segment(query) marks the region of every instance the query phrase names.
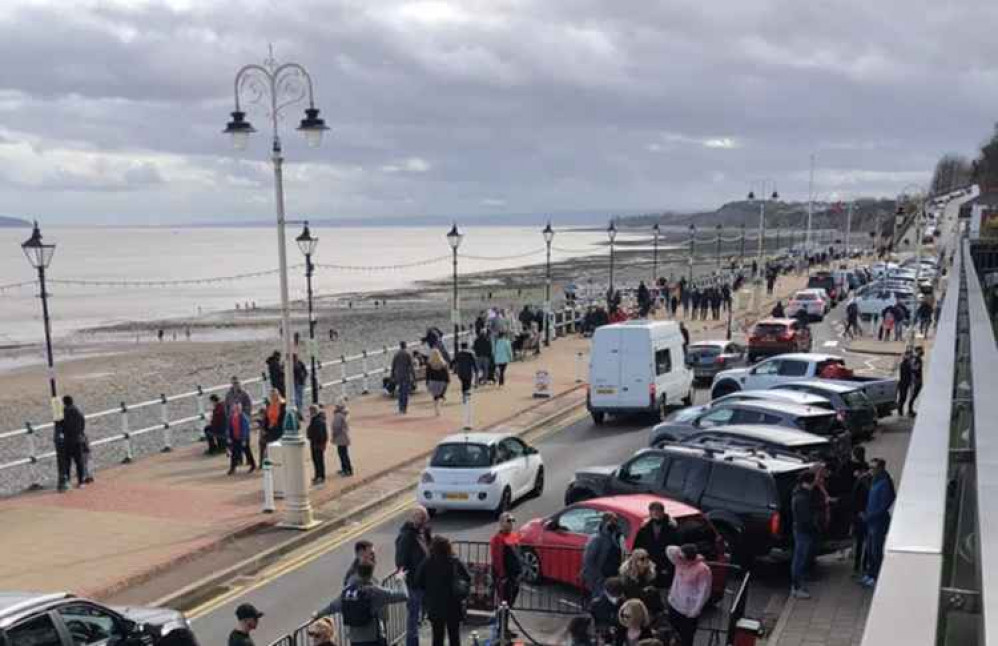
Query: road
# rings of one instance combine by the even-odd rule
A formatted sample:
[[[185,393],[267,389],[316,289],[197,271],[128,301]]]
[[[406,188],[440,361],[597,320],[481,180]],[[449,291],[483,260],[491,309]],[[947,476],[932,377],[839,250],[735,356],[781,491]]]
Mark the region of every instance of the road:
[[[313,612],[337,594],[340,588],[342,576],[353,558],[352,545],[360,536],[375,543],[379,563],[378,572],[382,576],[393,570],[394,540],[406,507],[396,504],[372,519],[321,541],[304,555],[290,555],[285,561],[265,570],[255,579],[239,582],[236,591],[194,610],[191,614],[194,630],[202,644],[223,644],[234,623],[234,609],[240,603],[249,601],[266,613],[254,638],[258,644],[266,644],[296,628]],[[618,464],[646,445],[648,424],[639,420],[612,421],[598,428],[587,417],[535,444],[546,460],[546,488],[541,497],[517,504],[514,511],[520,523],[535,517],[552,514],[562,508],[564,492],[576,469],[597,464]],[[492,516],[484,513],[448,513],[437,516],[432,522],[434,531],[457,540],[488,540],[496,528]],[[787,580],[785,565],[761,564],[755,572],[751,598],[751,613],[760,616],[767,605],[786,596]],[[841,343],[838,323],[841,316],[837,309],[822,323],[813,326],[815,351],[837,352]],[[890,370],[889,360],[846,355],[855,368],[865,370],[880,368]],[[707,390],[697,391],[697,404],[708,400]]]

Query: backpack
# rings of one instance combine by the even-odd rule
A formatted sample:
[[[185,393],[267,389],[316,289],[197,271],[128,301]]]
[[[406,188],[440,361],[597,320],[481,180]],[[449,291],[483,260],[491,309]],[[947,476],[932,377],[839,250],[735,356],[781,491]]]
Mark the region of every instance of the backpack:
[[[341,602],[341,612],[344,624],[350,627],[364,627],[369,625],[375,620],[371,597],[365,586],[361,586],[357,584],[351,584],[343,590]]]

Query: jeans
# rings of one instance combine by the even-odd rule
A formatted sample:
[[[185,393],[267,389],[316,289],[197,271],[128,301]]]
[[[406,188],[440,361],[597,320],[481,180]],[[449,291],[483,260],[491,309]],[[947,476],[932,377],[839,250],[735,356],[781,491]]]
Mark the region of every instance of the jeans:
[[[791,583],[792,589],[802,589],[804,586],[804,576],[810,559],[810,555],[814,548],[815,536],[809,532],[794,529],[794,548],[791,567]]]
[[[244,441],[233,441],[231,448],[230,468],[229,473],[233,473],[240,462],[240,459],[244,454],[251,470],[255,470],[256,465],[252,451],[248,442]]]
[[[668,612],[669,622],[678,634],[680,646],[693,646],[697,628],[698,618],[690,618],[677,611],[670,606]]]
[[[497,381],[499,386],[503,386],[505,382],[505,373],[507,364],[503,363],[504,364],[496,364],[495,368],[497,372]]]
[[[861,520],[857,518],[853,523],[853,552],[854,560],[853,569],[854,573],[858,573],[865,572],[867,563],[866,548],[866,540],[867,532],[865,523]]]
[[[76,442],[63,444],[61,451],[57,450],[57,456],[59,459],[59,479],[60,485],[68,484],[71,479],[71,467],[75,463],[77,476],[78,484],[83,484],[86,476],[84,464],[83,447],[82,443]]]
[[[914,414],[914,403],[919,395],[922,388],[922,382],[919,380],[915,380],[913,384],[911,394],[908,405],[909,410],[909,414]]]
[[[878,576],[883,559],[884,545],[889,524],[888,522],[881,522],[867,524],[867,563],[866,574],[875,580]]]
[[[353,473],[352,466],[349,454],[349,447],[345,446],[337,446],[337,450],[342,472],[349,475]]]
[[[407,411],[408,403],[411,390],[411,382],[400,382],[396,384],[396,388],[398,397],[398,409],[400,413],[405,414]]]
[[[295,384],[294,389],[294,397],[296,409],[300,412],[302,411],[303,400],[304,396],[304,384]]]
[[[317,478],[325,479],[325,463],[324,459],[325,445],[324,443],[310,443],[310,451],[314,469],[314,477]]]
[[[406,646],[419,646],[419,626],[421,618],[422,608],[422,599],[423,595],[422,591],[416,590],[410,585],[407,585],[409,595],[406,604],[407,609],[406,626]]]
[[[445,632],[450,646],[461,646],[460,633],[460,616],[457,612],[443,619],[431,619],[432,637],[432,646],[443,646],[445,639]]]
[[[480,385],[489,380],[490,374],[490,368],[491,362],[488,356],[480,356],[476,358],[477,376],[476,374],[477,383]]]

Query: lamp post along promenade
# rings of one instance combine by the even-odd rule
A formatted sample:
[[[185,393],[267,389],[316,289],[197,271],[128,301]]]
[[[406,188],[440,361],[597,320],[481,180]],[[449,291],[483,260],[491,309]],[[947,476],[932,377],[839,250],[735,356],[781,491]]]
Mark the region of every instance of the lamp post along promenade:
[[[543,238],[546,246],[545,298],[544,311],[544,341],[546,346],[550,346],[552,319],[552,304],[551,251],[552,242],[555,233],[549,220],[546,226],[542,231]]]
[[[464,235],[460,233],[455,222],[446,237],[452,250],[453,258],[453,286],[452,309],[452,320],[454,332],[454,357],[459,350],[460,320],[460,310],[458,286],[458,250]]]
[[[283,155],[279,129],[280,117],[284,110],[307,100],[308,107],[297,129],[304,135],[309,146],[316,147],[321,144],[323,132],[328,129],[315,106],[312,79],[304,67],[297,63],[278,63],[271,56],[262,64],[249,64],[240,69],[235,76],[234,89],[235,108],[224,132],[231,135],[235,150],[245,150],[250,135],[257,131],[246,119],[246,114],[242,109],[241,98],[263,107],[270,118],[272,135],[271,160],[273,165],[280,279],[285,394],[287,402],[282,442],[286,467],[286,490],[283,527],[298,529],[308,529],[316,525],[309,498],[304,468],[305,444],[297,418],[298,414],[293,397],[288,397],[289,389],[294,387],[292,333],[290,323],[283,178]]]
[[[295,239],[306,260],[307,300],[309,329],[309,345],[312,404],[319,404],[319,383],[317,371],[315,339],[315,331],[316,323],[314,315],[312,278],[314,273],[314,265],[311,260],[320,239],[311,236],[307,220],[304,224],[302,233]]]

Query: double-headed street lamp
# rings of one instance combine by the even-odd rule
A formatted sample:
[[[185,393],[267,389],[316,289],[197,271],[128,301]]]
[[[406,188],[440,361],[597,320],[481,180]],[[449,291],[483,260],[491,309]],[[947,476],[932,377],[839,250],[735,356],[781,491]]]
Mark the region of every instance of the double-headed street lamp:
[[[308,107],[297,129],[304,135],[309,146],[316,147],[321,143],[323,132],[329,130],[314,104],[312,79],[304,67],[296,63],[277,64],[272,55],[262,64],[247,64],[236,73],[234,85],[235,108],[224,132],[231,135],[234,149],[245,150],[249,135],[257,131],[246,119],[246,113],[241,109],[240,98],[245,95],[251,103],[263,103],[270,117],[272,136],[271,159],[274,168],[283,345],[284,349],[284,381],[287,389],[293,387],[293,351],[289,309],[288,273],[286,252],[285,215],[282,166],[284,161],[278,127],[282,111],[307,99]],[[282,444],[285,448],[287,469],[285,516],[282,526],[297,529],[308,529],[316,524],[309,499],[304,467],[304,442],[298,422],[294,398],[290,397],[287,402]]]
[[[551,273],[551,251],[552,243],[555,233],[549,220],[546,226],[542,231],[543,238],[546,245],[546,271],[545,286],[544,325],[545,345],[550,345],[551,335],[552,312],[551,301],[551,290],[552,286]]]
[[[617,230],[613,221],[611,220],[607,229],[607,234],[609,241],[609,289],[608,294],[612,297],[614,290],[614,244],[617,233]]]
[[[716,265],[719,270],[721,266],[721,253],[722,237],[723,229],[722,224],[716,224]]]
[[[696,232],[696,228],[695,224],[690,224],[689,227],[689,284],[689,288],[692,288],[694,276],[694,260],[695,252]]]
[[[47,369],[50,390],[52,419],[54,423],[61,421],[63,416],[61,402],[58,398],[51,337],[51,329],[49,312],[47,302],[48,294],[46,289],[45,272],[53,257],[56,245],[43,243],[39,227],[36,221],[30,238],[21,245],[23,252],[33,267],[37,270],[42,304],[43,321],[46,347]],[[59,483],[60,489],[64,489],[65,485],[60,470]]]
[[[454,332],[454,357],[459,350],[460,320],[460,312],[458,286],[458,250],[464,235],[460,233],[455,222],[446,236],[453,253],[453,278],[452,317]]]
[[[654,240],[653,245],[653,264],[652,281],[653,285],[657,285],[658,279],[657,271],[658,263],[659,238],[660,236],[660,225],[656,222],[653,226]]]
[[[765,229],[765,220],[766,190],[771,185],[773,190],[770,199],[777,200],[779,196],[776,190],[775,181],[769,179],[760,181],[761,186],[759,199],[760,207],[759,225],[757,255],[757,271],[754,282],[754,287],[752,301],[752,307],[753,311],[759,305],[759,289],[761,285],[762,277],[764,269],[763,264]],[[750,191],[747,198],[750,202],[755,201],[756,197],[754,191]]]
[[[319,404],[319,388],[316,364],[315,331],[316,322],[314,316],[312,278],[314,271],[314,266],[311,259],[319,242],[319,238],[311,236],[308,221],[304,221],[303,232],[295,238],[299,248],[305,257],[306,264],[307,297],[310,349],[309,347],[312,397],[312,404]]]

